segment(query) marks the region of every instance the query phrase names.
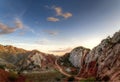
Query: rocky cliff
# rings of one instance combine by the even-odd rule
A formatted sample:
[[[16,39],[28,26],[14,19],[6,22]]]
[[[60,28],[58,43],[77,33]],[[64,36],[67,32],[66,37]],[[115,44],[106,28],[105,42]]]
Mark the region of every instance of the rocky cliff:
[[[77,76],[80,77],[86,78],[93,77],[97,78],[97,80],[102,81],[106,81],[119,82],[120,80],[120,31],[118,32],[117,32],[111,37],[107,37],[106,39],[102,40],[100,44],[91,50],[83,47],[78,47],[74,49],[70,52],[69,60],[75,67],[79,67],[79,74],[78,72]]]

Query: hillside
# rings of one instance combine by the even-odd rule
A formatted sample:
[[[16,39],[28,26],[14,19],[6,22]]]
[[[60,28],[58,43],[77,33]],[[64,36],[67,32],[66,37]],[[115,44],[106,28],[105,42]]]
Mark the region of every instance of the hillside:
[[[118,32],[117,32],[111,37],[107,37],[107,38],[102,40],[100,44],[99,44],[91,50],[87,48],[80,46],[73,49],[70,53],[66,53],[66,54],[60,57],[55,56],[51,54],[46,54],[37,50],[28,51],[20,48],[18,48],[11,46],[6,46],[0,45],[0,71],[3,76],[0,76],[0,79],[5,80],[10,80],[9,77],[10,71],[15,72],[15,80],[22,80],[26,78],[27,77],[30,79],[29,77],[32,77],[32,75],[33,74],[35,75],[33,77],[36,77],[39,79],[38,74],[35,74],[33,73],[39,73],[41,74],[39,75],[43,77],[45,75],[49,75],[50,78],[55,81],[55,74],[59,74],[58,75],[56,79],[59,80],[71,81],[71,79],[75,81],[81,80],[86,81],[86,80],[91,81],[100,81],[107,82],[105,81],[115,82],[119,82],[120,80],[120,31]],[[19,74],[23,73],[26,74],[26,77],[22,75],[23,76],[16,75],[16,71]],[[7,74],[5,75],[7,76],[2,79],[2,78],[4,75],[3,73]],[[53,74],[54,76],[54,77],[50,77],[51,75],[49,74]],[[61,74],[65,75],[63,78]],[[44,82],[46,78],[45,76],[44,80]],[[54,70],[57,69],[58,71]]]
[[[76,69],[79,68],[78,72],[77,73],[75,76],[75,77],[84,78],[92,78],[94,77],[97,81],[101,81],[106,82],[106,81],[115,82],[119,82],[120,80],[120,31],[118,32],[117,32],[111,37],[107,37],[106,39],[102,40],[100,44],[95,47],[91,50],[80,46],[80,47],[75,48],[69,53],[68,57],[65,62],[67,61],[68,62],[72,63],[72,64]],[[61,64],[64,62],[59,62],[60,66],[63,67],[67,65]],[[62,56],[59,60],[60,61],[62,57],[63,60]],[[70,71],[72,71],[71,69]],[[70,69],[70,66],[69,67]]]
[[[0,65],[3,65],[10,69],[13,69],[18,71],[21,72],[25,70],[28,71],[32,71],[30,70],[35,71],[46,70],[46,68],[49,69],[49,68],[53,68],[55,59],[56,59],[56,56],[55,56],[51,54],[46,54],[36,50],[28,51],[21,48],[17,48],[12,46],[8,46],[10,45],[6,46],[0,45]]]

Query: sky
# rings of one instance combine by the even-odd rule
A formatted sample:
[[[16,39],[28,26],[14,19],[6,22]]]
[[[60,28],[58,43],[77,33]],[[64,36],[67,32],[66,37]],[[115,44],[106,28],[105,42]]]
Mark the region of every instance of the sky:
[[[111,36],[116,32],[120,30],[120,0],[0,0],[0,44],[7,45],[12,45],[16,47],[23,48],[27,50],[31,50],[36,49],[41,51],[47,53],[58,55],[62,55],[67,52],[69,52],[74,48],[79,46],[83,46],[91,49],[100,43],[102,39],[106,38],[107,36]]]

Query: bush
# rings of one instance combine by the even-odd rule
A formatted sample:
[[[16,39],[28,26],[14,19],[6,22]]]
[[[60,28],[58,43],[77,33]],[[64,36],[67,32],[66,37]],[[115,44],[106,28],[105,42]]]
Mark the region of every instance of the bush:
[[[5,69],[5,65],[0,65],[0,69],[6,70]]]
[[[59,80],[61,79],[56,77],[55,80],[57,81],[61,81]]]
[[[11,71],[9,74],[8,80],[9,79],[11,81],[15,81],[18,77],[18,76],[15,72]]]
[[[73,81],[76,79],[72,76],[68,78],[68,82]]]
[[[25,82],[32,82],[30,80],[26,79]]]
[[[85,79],[79,81],[81,82],[95,82],[95,78],[93,77],[89,77],[91,78],[87,78]]]

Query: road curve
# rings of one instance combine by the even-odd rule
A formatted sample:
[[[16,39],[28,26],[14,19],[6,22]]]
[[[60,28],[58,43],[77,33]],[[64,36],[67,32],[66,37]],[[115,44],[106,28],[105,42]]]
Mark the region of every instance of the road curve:
[[[59,71],[64,75],[68,77],[69,77],[73,76],[63,71],[63,69],[58,65],[57,60],[59,59],[56,59],[55,63]]]
[[[56,59],[55,64],[60,72],[64,75],[68,77],[74,76],[72,77],[76,78],[74,79],[81,80],[86,78],[82,78],[75,76],[71,75],[67,73],[60,67],[58,63],[57,64],[58,59]]]

